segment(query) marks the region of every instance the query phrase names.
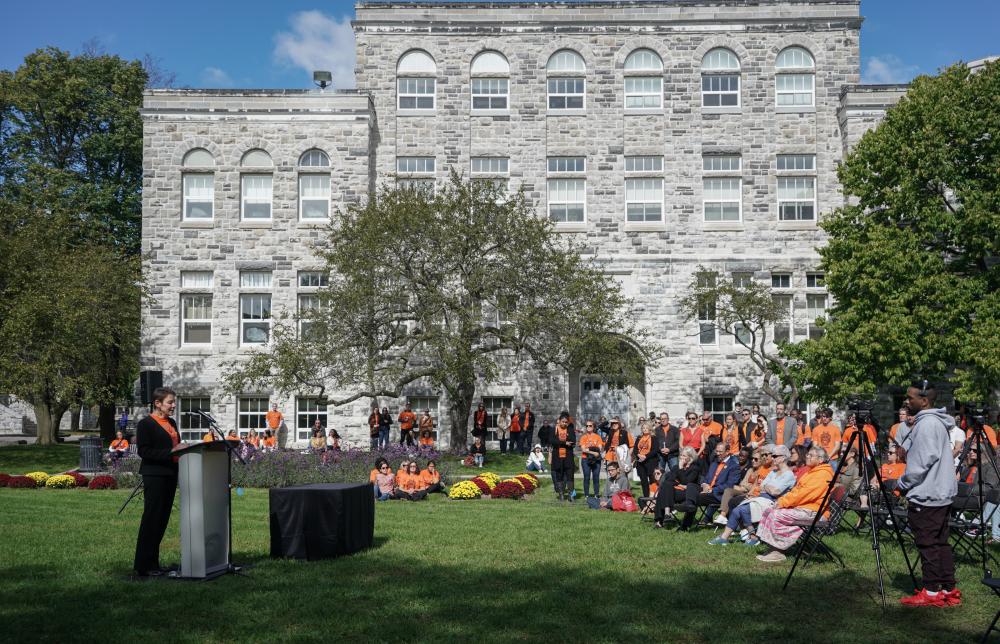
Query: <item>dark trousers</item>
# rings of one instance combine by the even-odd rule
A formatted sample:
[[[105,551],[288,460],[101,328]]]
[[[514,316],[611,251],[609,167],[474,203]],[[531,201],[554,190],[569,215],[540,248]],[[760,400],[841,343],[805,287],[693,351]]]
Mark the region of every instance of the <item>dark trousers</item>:
[[[159,548],[169,521],[178,480],[176,476],[148,476],[143,476],[143,491],[144,507],[137,539],[134,566],[134,570],[140,573],[145,573],[159,569]]]
[[[640,462],[636,461],[636,468],[642,490],[642,497],[649,497],[650,485],[653,481],[654,472],[657,465],[656,459],[652,456],[648,456],[645,461]]]
[[[398,499],[414,501],[425,499],[427,496],[427,492],[423,490],[408,493],[398,488],[393,494],[393,498]]]
[[[428,494],[435,493],[444,493],[444,489],[440,482],[436,483],[432,483],[424,492]]]
[[[408,446],[413,446],[415,443],[412,430],[401,430],[399,444],[403,445],[405,441]]]
[[[554,457],[552,461],[552,476],[556,493],[558,496],[564,493],[568,495],[574,489],[574,481],[575,465],[572,457],[564,458],[556,458]]]
[[[506,454],[508,450],[508,438],[500,438],[499,440],[500,454]]]
[[[675,503],[679,503],[685,501],[686,497],[686,490],[678,490],[670,485],[665,485],[659,488],[655,502],[654,518],[661,523],[664,518],[666,508],[672,511]]]
[[[600,459],[592,460],[581,456],[583,476],[583,484],[585,496],[591,496],[590,491],[590,482],[593,481],[593,496],[600,496],[600,478],[602,466],[602,462]]]
[[[705,493],[700,491],[701,487],[697,484],[691,484],[687,486],[685,497],[685,502],[692,505],[699,506],[707,506],[709,509],[705,516],[705,520],[710,521],[714,513],[712,506],[718,507],[721,501],[712,493]],[[692,526],[694,522],[696,512],[690,512],[685,514],[681,528],[688,528]]]
[[[949,591],[955,587],[955,568],[952,549],[949,543],[949,506],[935,507],[919,505],[911,502],[908,507],[908,523],[921,559],[923,585],[926,590],[934,592],[944,589]]]
[[[523,436],[521,453],[525,454],[533,448],[533,438],[534,430],[528,430],[522,429],[522,436]]]
[[[524,442],[523,437],[524,433],[522,430],[517,432],[511,432],[510,437],[511,442],[510,447],[511,452],[515,452],[524,453]]]

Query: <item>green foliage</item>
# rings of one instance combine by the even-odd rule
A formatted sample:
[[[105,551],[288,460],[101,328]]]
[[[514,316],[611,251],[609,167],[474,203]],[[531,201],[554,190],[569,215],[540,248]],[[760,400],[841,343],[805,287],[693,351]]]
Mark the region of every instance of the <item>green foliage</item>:
[[[962,65],[947,69],[938,76],[916,78],[905,98],[889,111],[881,125],[865,135],[840,168],[839,177],[852,204],[834,212],[820,224],[829,235],[829,244],[820,249],[828,289],[835,299],[823,338],[784,348],[786,357],[799,362],[798,376],[811,383],[809,398],[825,401],[843,400],[852,392],[869,393],[884,385],[901,384],[918,375],[936,379],[953,377],[960,385],[955,396],[973,400],[987,397],[1000,381],[1000,294],[1000,267],[996,261],[1000,252],[1000,65],[992,62],[975,75]]]
[[[418,381],[448,392],[454,441],[464,443],[468,412],[478,382],[492,382],[509,366],[528,362],[543,372],[552,367],[577,368],[634,379],[654,353],[646,333],[636,327],[630,308],[614,281],[582,258],[578,247],[555,232],[550,221],[538,218],[522,194],[509,194],[491,183],[464,180],[453,172],[450,181],[431,197],[418,190],[383,187],[375,199],[348,208],[336,222],[322,251],[330,276],[330,286],[320,291],[321,309],[302,317],[309,331],[300,335],[292,319],[275,324],[270,348],[234,365],[226,386],[231,392],[266,385],[287,393],[311,388],[337,405],[367,397],[398,396],[405,385]],[[622,350],[629,340],[641,350]]]

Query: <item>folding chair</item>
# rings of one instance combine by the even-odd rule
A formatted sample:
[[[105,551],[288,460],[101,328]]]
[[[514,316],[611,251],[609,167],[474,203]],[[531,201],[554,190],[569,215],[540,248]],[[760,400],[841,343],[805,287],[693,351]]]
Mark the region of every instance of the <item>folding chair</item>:
[[[640,497],[638,500],[638,504],[640,508],[640,521],[652,520],[654,516],[656,497]]]
[[[982,583],[992,590],[1000,598],[1000,579],[994,578],[991,576],[987,576],[982,579]],[[995,629],[997,624],[1000,619],[1000,610],[998,610],[983,637],[981,641],[984,643],[988,641],[990,633]]]
[[[844,486],[838,485],[831,491],[828,503],[828,513],[826,517],[820,518],[811,534],[807,530],[812,523],[812,519],[804,520],[796,524],[806,529],[799,543],[799,548],[802,553],[802,564],[804,568],[815,553],[819,553],[831,561],[837,562],[841,567],[845,567],[844,561],[836,551],[823,541],[824,537],[835,533],[840,525],[844,514],[847,510],[847,506],[844,502],[846,494]]]

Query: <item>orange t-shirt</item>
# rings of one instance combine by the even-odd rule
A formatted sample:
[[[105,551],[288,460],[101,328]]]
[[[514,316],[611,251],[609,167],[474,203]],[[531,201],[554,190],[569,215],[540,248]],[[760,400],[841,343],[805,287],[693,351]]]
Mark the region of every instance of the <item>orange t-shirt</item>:
[[[584,433],[579,439],[579,443],[584,453],[586,454],[590,448],[595,448],[599,451],[603,450],[604,443],[599,434],[595,432],[590,432],[588,433]]]
[[[515,414],[511,416],[511,420],[509,430],[512,433],[518,433],[522,430],[520,422],[520,414]]]
[[[837,443],[842,441],[842,432],[834,425],[819,425],[813,428],[812,433],[813,443],[825,449],[830,459],[835,458],[839,455],[833,451]]]
[[[605,445],[606,449],[605,460],[609,462],[616,461],[617,459],[616,449],[619,445],[618,440],[619,432],[615,431],[612,431],[611,436],[611,440]],[[634,443],[631,434],[626,431],[626,440],[629,447],[631,449]]]
[[[880,472],[882,480],[889,480],[898,479],[905,473],[906,465],[905,463],[898,463],[892,464],[886,463],[881,466]]]
[[[698,426],[703,430],[703,435],[706,439],[711,436],[721,436],[723,426],[713,419],[708,425],[701,423]]]
[[[260,445],[260,435],[250,435],[247,439],[249,443],[253,445],[257,449]]]
[[[812,431],[808,424],[803,424],[801,429],[796,440],[795,445],[804,445],[806,440],[810,440],[812,437]]]
[[[421,483],[424,489],[440,481],[440,473],[436,471],[432,473],[428,470],[424,468],[419,475]]]
[[[755,497],[760,495],[760,493],[764,479],[772,472],[772,468],[765,466],[761,466],[757,471],[757,478],[748,495],[750,497]]]
[[[877,434],[873,426],[866,424],[863,431],[868,440],[869,443],[874,444],[877,439]],[[842,442],[846,445],[851,439],[856,432],[856,427],[848,427],[843,433],[842,438]]]
[[[725,429],[725,436],[724,440],[727,445],[728,452],[726,456],[739,453],[739,434],[738,427],[734,426],[731,430]]]
[[[652,482],[650,485],[650,496],[654,499],[657,495],[659,487],[657,482]]]
[[[990,426],[984,424],[983,427],[985,436],[989,441],[991,445],[995,448],[997,447],[997,435],[994,429]],[[966,432],[967,440],[971,439],[973,435],[973,429],[969,428]]]
[[[404,473],[398,480],[399,488],[406,492],[412,493],[424,489],[425,485],[423,485],[420,474],[414,474]]]
[[[370,473],[370,480],[371,484],[376,482],[376,477],[379,472],[378,469],[372,469]]]
[[[398,420],[401,430],[411,430],[414,426],[416,422],[416,415],[411,411],[404,411],[400,413]]]
[[[279,428],[283,418],[281,411],[271,410],[265,414],[265,419],[267,424],[270,429],[275,430]]]
[[[271,448],[276,447],[276,438],[273,436],[269,437],[265,437],[263,441],[264,447]]]
[[[433,436],[419,436],[418,441],[419,445],[424,446],[433,446],[434,442]]]
[[[892,425],[889,431],[889,438],[894,441],[898,430],[904,423],[899,422]]]
[[[127,450],[129,447],[129,442],[125,439],[116,439],[111,442],[110,449],[115,450]]]

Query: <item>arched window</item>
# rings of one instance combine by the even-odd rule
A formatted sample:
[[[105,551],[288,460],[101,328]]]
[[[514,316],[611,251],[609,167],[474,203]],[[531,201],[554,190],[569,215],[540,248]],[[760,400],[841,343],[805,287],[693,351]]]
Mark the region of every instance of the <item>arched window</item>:
[[[740,62],[736,55],[728,49],[722,48],[716,48],[711,50],[703,57],[701,69],[702,73],[702,107],[738,107],[740,103]]]
[[[201,148],[196,148],[187,152],[183,159],[182,165],[184,169],[182,176],[182,220],[187,221],[211,221],[214,215],[214,174],[215,160],[211,153]]]
[[[778,107],[795,108],[810,107],[814,106],[815,86],[815,61],[810,52],[801,47],[793,46],[780,51],[775,63],[776,73],[776,103]]]
[[[547,80],[548,110],[554,112],[573,110],[581,110],[585,108],[585,83],[586,65],[580,53],[570,50],[561,50],[554,53],[549,59],[546,66]]]
[[[299,160],[299,217],[301,221],[323,222],[329,220],[331,195],[330,164],[328,155],[324,152],[314,148],[303,153]]]
[[[433,110],[435,106],[435,99],[436,91],[435,87],[437,70],[435,61],[427,52],[420,50],[411,50],[402,56],[397,65],[397,107],[401,110]]]
[[[270,155],[266,151],[259,149],[254,149],[245,153],[241,161],[241,167],[245,170],[241,174],[241,216],[243,220],[253,221],[270,220],[272,215],[273,177],[270,171],[273,165]]]
[[[483,51],[474,57],[471,67],[471,109],[476,110],[507,110],[509,106],[509,63],[503,55],[495,51]]]
[[[662,107],[662,79],[663,65],[660,56],[655,52],[649,49],[639,49],[629,54],[625,61],[624,70],[625,109],[653,109]]]

